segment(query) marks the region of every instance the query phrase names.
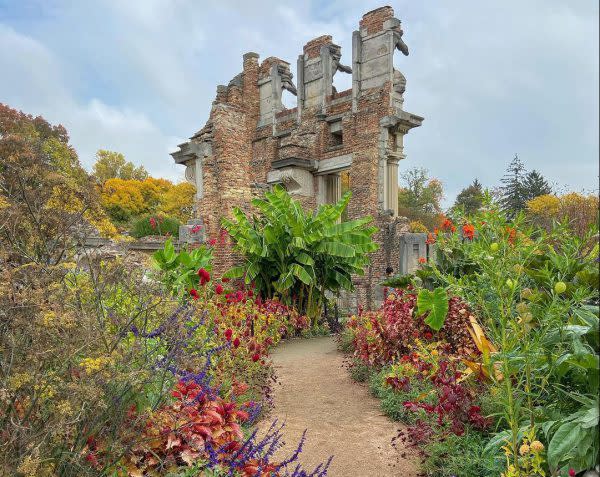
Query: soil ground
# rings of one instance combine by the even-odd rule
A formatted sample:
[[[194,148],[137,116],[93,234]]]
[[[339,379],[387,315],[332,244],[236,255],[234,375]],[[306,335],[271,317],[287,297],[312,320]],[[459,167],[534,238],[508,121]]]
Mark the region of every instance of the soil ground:
[[[367,387],[354,382],[344,364],[344,355],[338,351],[333,337],[291,340],[276,349],[273,358],[278,380],[274,390],[274,408],[268,417],[261,422],[260,428],[266,430],[274,418],[285,423],[284,434],[287,444],[274,456],[282,458],[290,455],[295,450],[303,432],[307,429],[307,438],[299,461],[310,471],[330,456],[334,456],[328,477],[418,477],[418,461],[413,450],[403,448],[400,440],[396,440],[396,449],[392,445],[392,440],[398,433],[400,426],[390,420],[380,411],[379,402],[371,396]]]

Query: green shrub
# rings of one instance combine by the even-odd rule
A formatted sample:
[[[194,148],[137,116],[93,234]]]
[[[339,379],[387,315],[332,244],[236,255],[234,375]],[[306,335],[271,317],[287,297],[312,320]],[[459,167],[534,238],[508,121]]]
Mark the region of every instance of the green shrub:
[[[475,477],[499,475],[503,469],[504,460],[498,461],[492,456],[484,455],[483,449],[490,438],[469,429],[464,435],[460,436],[450,434],[441,440],[433,439],[424,445],[423,451],[426,453],[422,463],[422,469],[428,477],[451,477],[455,476],[466,477]]]
[[[431,390],[431,386],[428,381],[412,380],[409,392],[403,392],[393,389],[385,383],[386,378],[390,371],[390,367],[386,367],[377,372],[371,373],[369,379],[369,386],[371,391],[374,396],[381,400],[381,408],[384,413],[393,420],[408,423],[414,423],[419,415],[416,413],[407,411],[403,404],[406,401],[412,401],[417,400],[418,396]]]
[[[371,368],[365,364],[360,360],[354,359],[349,368],[352,379],[357,382],[365,382],[370,379],[371,372]]]
[[[157,235],[177,237],[179,236],[179,229],[180,223],[177,219],[156,215],[152,216],[148,215],[136,220],[133,224],[130,231],[131,235],[136,238],[140,238],[153,235]]]

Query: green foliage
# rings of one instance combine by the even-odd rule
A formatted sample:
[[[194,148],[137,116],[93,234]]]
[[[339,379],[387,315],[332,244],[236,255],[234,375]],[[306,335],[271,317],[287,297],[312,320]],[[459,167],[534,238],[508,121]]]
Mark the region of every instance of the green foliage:
[[[417,297],[417,303],[418,313],[422,315],[429,312],[424,321],[429,327],[436,331],[440,330],[444,324],[449,307],[448,296],[444,288],[437,288],[432,291],[425,289],[420,290]]]
[[[175,219],[158,215],[154,216],[148,215],[136,220],[133,224],[130,232],[133,237],[140,238],[153,235],[157,235],[177,237],[179,236],[179,230],[180,222]]]
[[[505,175],[502,179],[501,196],[500,202],[502,209],[509,217],[513,217],[517,213],[526,209],[527,202],[539,196],[550,194],[552,191],[546,180],[538,171],[534,170],[527,172],[524,165],[516,154],[515,157],[510,164]]]
[[[383,286],[394,288],[405,288],[412,285],[412,286],[417,285],[418,279],[415,275],[409,274],[403,275],[397,275],[387,279],[380,284]]]
[[[442,213],[441,202],[443,195],[443,190],[441,182],[436,179],[429,178],[427,169],[420,168],[413,168],[402,174],[401,178],[403,182],[399,190],[398,195],[399,215],[404,216],[413,221],[420,221],[429,231],[439,225],[441,213]]]
[[[350,374],[353,380],[360,383],[368,381],[371,374],[371,368],[362,361],[357,359],[354,359],[350,367]]]
[[[502,469],[501,461],[483,452],[488,437],[469,429],[463,436],[451,434],[442,440],[432,440],[424,446],[425,457],[422,466],[425,475],[433,477],[453,477],[457,476],[464,477],[499,476]]]
[[[351,290],[353,286],[351,279],[352,274],[362,275],[368,263],[368,254],[378,248],[371,238],[377,229],[368,225],[373,220],[369,217],[347,221],[340,221],[350,199],[350,193],[346,193],[339,203],[322,205],[314,214],[304,211],[299,202],[291,198],[282,186],[275,186],[272,192],[267,192],[264,199],[256,199],[251,202],[259,211],[261,215],[250,218],[238,208],[234,209],[232,220],[224,219],[223,224],[245,259],[242,265],[228,271],[226,275],[232,278],[243,278],[247,284],[254,283],[259,293],[264,297],[280,296],[286,304],[294,303],[301,311],[314,318],[319,315],[326,291],[335,293],[342,289]]]
[[[152,256],[154,265],[156,269],[160,270],[160,279],[170,293],[176,296],[187,297],[190,289],[199,289],[200,279],[198,275],[198,270],[203,269],[210,271],[213,257],[212,253],[212,249],[203,245],[189,252],[185,250],[176,252],[171,240],[167,240],[163,249],[155,252]]]
[[[475,213],[480,210],[483,205],[484,197],[484,192],[481,184],[476,178],[471,185],[465,188],[458,194],[454,204],[451,210],[461,210],[466,215],[470,215]]]
[[[519,442],[528,429],[543,427],[550,471],[572,467],[577,471],[588,469],[598,463],[598,445],[597,434],[596,397],[598,393],[599,352],[597,335],[598,321],[596,309],[586,306],[598,301],[597,265],[594,251],[596,228],[581,236],[574,235],[565,224],[556,224],[548,231],[528,227],[522,214],[517,214],[512,222],[492,207],[472,218],[476,231],[474,240],[465,240],[457,234],[439,235],[438,242],[439,261],[428,266],[434,282],[462,296],[478,310],[478,319],[485,329],[485,334],[499,351],[490,353],[487,371],[497,392],[497,401],[502,407],[498,422],[500,433],[491,442],[494,449],[503,444],[508,449],[510,465],[518,472],[520,468]],[[566,285],[565,290],[555,285],[560,282]]]
[[[109,179],[117,178],[127,180],[143,180],[148,178],[148,174],[143,166],[136,167],[132,162],[126,161],[124,155],[120,153],[101,149],[96,152],[96,161],[93,167],[93,174],[101,185]]]

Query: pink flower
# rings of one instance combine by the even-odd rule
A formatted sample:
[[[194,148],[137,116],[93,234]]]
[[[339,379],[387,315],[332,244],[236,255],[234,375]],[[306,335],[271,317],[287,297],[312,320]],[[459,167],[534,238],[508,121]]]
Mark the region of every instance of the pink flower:
[[[568,472],[569,477],[575,477],[576,475],[576,473],[574,469],[572,468],[570,468]]]
[[[216,239],[213,238],[208,241],[208,244],[211,246],[215,246],[217,242]]]
[[[153,217],[152,216],[149,220],[149,222],[151,226],[153,229],[156,228],[157,224],[157,222],[155,218]]]

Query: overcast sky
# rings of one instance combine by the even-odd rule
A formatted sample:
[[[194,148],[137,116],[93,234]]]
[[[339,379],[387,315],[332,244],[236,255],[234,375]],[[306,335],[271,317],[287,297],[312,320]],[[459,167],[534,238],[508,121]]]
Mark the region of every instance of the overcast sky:
[[[242,53],[257,51],[262,59],[275,55],[290,62],[294,73],[298,54],[309,39],[328,33],[342,48],[342,63],[351,64],[351,37],[363,13],[386,3],[368,0],[261,1],[133,0],[94,1],[0,0],[0,102],[66,126],[83,163],[88,169],[98,148],[120,151],[132,162],[144,165],[153,175],[181,179],[183,170],[174,164],[168,153],[205,124],[218,84],[225,84],[242,69]],[[599,1],[595,0],[465,0],[416,2],[407,0],[390,2],[402,23],[411,56],[396,54],[395,63],[408,79],[404,106],[407,111],[426,117],[422,126],[406,135],[404,168],[425,167],[445,184],[447,205],[452,202],[457,192],[476,177],[486,186],[495,186],[516,152],[529,169],[539,169],[553,184],[577,190],[598,190],[599,53],[598,46]],[[334,81],[339,90],[350,87],[350,76],[338,73]]]

